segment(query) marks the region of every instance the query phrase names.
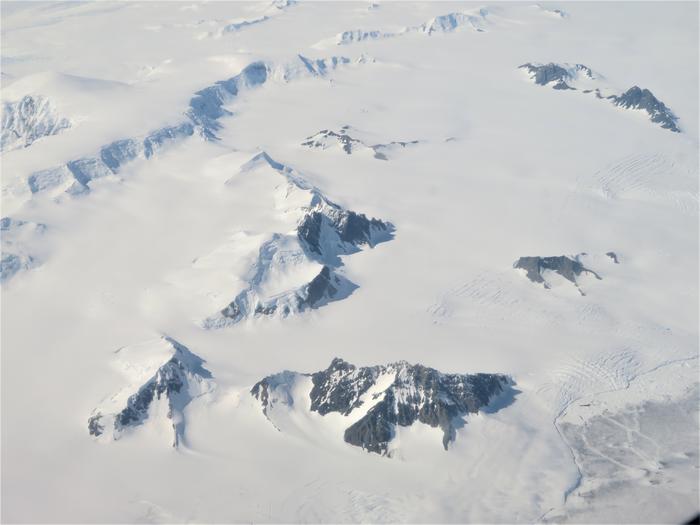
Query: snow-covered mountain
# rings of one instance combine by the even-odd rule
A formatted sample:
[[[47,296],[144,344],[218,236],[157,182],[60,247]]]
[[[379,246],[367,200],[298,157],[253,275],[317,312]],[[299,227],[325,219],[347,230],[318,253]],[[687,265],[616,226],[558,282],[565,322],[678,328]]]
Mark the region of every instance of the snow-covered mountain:
[[[0,5],[2,136],[0,196],[2,404],[2,521],[9,523],[567,523],[683,523],[698,509],[698,51],[697,3],[623,3],[262,2],[4,2]]]
[[[30,146],[35,141],[47,136],[54,135],[69,127],[70,123],[67,119],[59,116],[57,111],[49,99],[42,97],[37,97],[26,95],[17,102],[4,102],[1,127],[2,129],[0,138],[2,151]]]
[[[648,89],[644,89],[634,86],[619,94],[602,83],[600,75],[596,74],[588,67],[582,64],[558,64],[554,63],[540,64],[526,63],[519,67],[525,69],[532,80],[537,84],[543,86],[549,86],[557,90],[572,90],[583,89],[583,93],[589,93],[594,92],[597,98],[610,100],[614,105],[626,109],[633,109],[646,112],[652,122],[660,124],[662,128],[675,132],[681,132],[676,123],[679,119],[666,105],[655,97]]]
[[[384,160],[388,160],[388,156],[393,152],[419,143],[419,140],[401,141],[395,141],[374,144],[368,143],[368,139],[358,138],[363,135],[348,125],[344,125],[337,132],[332,130],[322,130],[315,134],[306,138],[300,145],[313,149],[319,149],[324,150],[335,147],[339,147],[345,153],[350,155],[356,152],[370,151],[375,159]]]
[[[358,252],[365,245],[370,247],[393,238],[394,225],[347,210],[329,200],[316,188],[307,183],[297,171],[274,160],[266,152],[261,152],[243,165],[238,177],[260,177],[260,171],[272,171],[272,175],[281,178],[274,188],[276,212],[284,214],[287,220],[296,223],[295,231],[289,233],[275,232],[270,234],[260,246],[258,255],[248,271],[246,278],[247,286],[220,312],[204,321],[204,327],[217,328],[237,323],[242,320],[262,316],[284,317],[320,307],[349,296],[357,286],[337,271],[344,265],[339,257]]]
[[[445,450],[455,438],[457,429],[464,425],[463,417],[471,413],[476,413],[505,391],[511,383],[506,376],[491,374],[443,374],[434,369],[418,365],[412,365],[404,361],[382,366],[358,367],[336,357],[326,370],[304,375],[287,371],[267,377],[254,385],[250,393],[261,403],[263,412],[274,425],[277,418],[276,412],[294,406],[293,386],[309,375],[313,386],[309,393],[310,409],[322,415],[337,412],[348,418],[348,426],[343,433],[345,442],[371,452],[387,454],[397,426],[408,427],[417,422],[439,428],[443,432],[442,443]]]
[[[159,340],[130,347],[120,348],[116,353],[121,365],[132,381],[140,382],[145,376],[145,381],[132,392],[128,388],[106,399],[103,405],[94,410],[88,421],[88,429],[90,434],[96,437],[104,436],[109,439],[117,439],[126,432],[145,423],[158,411],[153,406],[162,402],[166,405],[161,411],[172,423],[173,437],[173,447],[179,446],[185,437],[185,421],[184,410],[193,400],[211,392],[213,385],[212,375],[203,365],[204,361],[179,343],[168,337],[163,337]],[[165,360],[159,364],[158,357]]]

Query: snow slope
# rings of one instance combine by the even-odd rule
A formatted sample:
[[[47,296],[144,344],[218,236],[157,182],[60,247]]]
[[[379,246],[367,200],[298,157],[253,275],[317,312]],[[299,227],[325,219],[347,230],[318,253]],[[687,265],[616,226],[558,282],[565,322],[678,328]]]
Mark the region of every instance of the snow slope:
[[[698,265],[698,6],[694,3],[570,3],[350,2],[132,2],[2,2],[2,108],[30,96],[49,100],[53,111],[22,121],[31,145],[1,151],[2,185],[2,520],[9,523],[442,522],[680,522],[698,511],[697,453]],[[395,375],[380,372],[350,415],[314,409],[313,375],[338,357],[364,371],[394,362],[432,368],[429,378],[509,377],[509,388],[469,411],[447,409],[462,398],[450,390],[392,386]],[[434,427],[428,410],[411,425],[394,424],[385,457],[345,441],[345,431],[358,421],[377,427],[378,406],[398,422],[433,398],[423,392],[439,392],[436,413],[461,416]],[[269,420],[250,389],[268,377],[292,379]],[[523,65],[561,65],[570,89],[553,89],[561,78],[537,84]],[[653,120],[663,107],[672,112],[678,133]],[[47,115],[71,124],[48,134]],[[407,401],[392,406],[386,392]]]

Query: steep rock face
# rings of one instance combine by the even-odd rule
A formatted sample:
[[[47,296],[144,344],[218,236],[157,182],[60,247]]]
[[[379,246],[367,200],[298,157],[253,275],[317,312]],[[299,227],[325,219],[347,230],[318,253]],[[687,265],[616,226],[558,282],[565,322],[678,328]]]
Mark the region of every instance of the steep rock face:
[[[527,63],[518,67],[526,70],[535,84],[544,86],[551,84],[552,89],[567,90],[576,90],[570,84],[575,82],[581,75],[589,79],[593,79],[594,75],[591,69],[582,64],[561,64],[549,63],[545,64],[531,63]]]
[[[70,127],[71,123],[68,119],[59,116],[49,99],[39,96],[26,95],[17,102],[3,102],[0,142],[0,151],[6,151],[30,146],[34,142],[44,137],[57,134]]]
[[[174,435],[173,446],[176,447],[183,442],[185,429],[184,408],[195,398],[211,390],[211,373],[203,367],[204,361],[182,345],[172,339],[165,337],[155,344],[172,356],[167,361],[156,369],[154,374],[150,377],[120,404],[119,395],[112,398],[115,411],[111,411],[106,407],[96,409],[88,421],[88,432],[94,436],[110,435],[113,439],[117,439],[127,430],[141,425],[149,419],[153,403],[162,399],[167,403],[167,417],[171,420]]]
[[[637,109],[645,111],[649,116],[651,121],[660,124],[662,128],[667,129],[673,132],[681,132],[676,123],[678,119],[668,107],[660,101],[647,89],[642,89],[637,86],[633,86],[621,95],[608,97],[617,106],[629,109]]]
[[[353,131],[350,126],[344,125],[339,131],[327,130],[322,130],[314,135],[307,137],[301,145],[311,149],[318,149],[325,150],[337,145],[348,155],[361,150],[371,150],[375,158],[381,160],[388,160],[387,155],[396,149],[402,149],[412,145],[418,144],[419,140],[405,141],[394,141],[382,144],[372,144],[365,140],[349,135],[351,131],[357,135],[357,130]]]
[[[615,264],[619,264],[619,259],[616,253],[611,251],[609,252],[607,252],[606,255],[607,256],[611,259],[612,259]]]
[[[580,256],[586,254],[580,254],[572,257],[564,256],[559,256],[541,257],[537,256],[531,257],[521,257],[513,264],[514,268],[525,270],[527,278],[536,283],[541,283],[546,288],[552,287],[544,278],[543,273],[546,269],[552,271],[560,275],[575,285],[581,294],[585,295],[582,290],[578,287],[577,277],[583,273],[589,273],[599,280],[603,279],[597,273],[585,267],[579,260]]]
[[[320,307],[349,296],[358,287],[338,272],[343,265],[340,256],[356,253],[366,245],[372,247],[393,237],[394,226],[389,223],[347,210],[329,200],[316,188],[310,185],[293,169],[273,159],[263,151],[241,167],[241,176],[253,175],[260,169],[272,171],[284,181],[278,188],[278,210],[284,210],[286,216],[296,217],[296,227],[293,233],[275,233],[261,245],[259,252],[246,277],[248,285],[221,311],[203,322],[205,328],[217,328],[237,323],[245,319],[267,316],[284,317]],[[269,284],[279,275],[298,275],[305,272],[313,272],[313,278],[296,287],[270,290]]]
[[[296,379],[297,373],[290,371],[283,371],[283,372],[268,376],[263,379],[254,385],[250,391],[251,395],[261,403],[263,413],[267,416],[269,410],[280,404],[290,407],[294,405],[294,400],[290,390]]]
[[[324,415],[335,412],[354,420],[344,432],[344,441],[368,451],[384,455],[390,452],[390,444],[396,433],[396,426],[408,427],[418,422],[443,430],[442,444],[446,451],[456,436],[456,430],[464,424],[463,418],[471,413],[476,413],[509,387],[513,383],[507,376],[495,374],[446,374],[421,365],[412,365],[403,361],[386,365],[359,368],[336,357],[327,369],[311,374],[310,410]],[[309,375],[286,372],[267,377],[253,387],[250,392],[261,404],[265,415],[275,424],[274,417],[270,412],[277,404],[288,408],[295,405],[291,389],[298,377]],[[360,418],[353,418],[355,410],[363,408],[365,404],[371,406]]]
[[[650,90],[634,86],[622,93],[605,85],[600,76],[596,74],[588,67],[582,64],[532,63],[527,63],[518,67],[526,70],[535,84],[543,86],[548,86],[558,90],[574,90],[583,89],[583,93],[592,93],[599,99],[609,100],[616,106],[626,109],[635,109],[645,111],[649,116],[651,121],[658,124],[663,128],[675,132],[681,131],[677,125],[678,117],[662,102],[655,97]]]

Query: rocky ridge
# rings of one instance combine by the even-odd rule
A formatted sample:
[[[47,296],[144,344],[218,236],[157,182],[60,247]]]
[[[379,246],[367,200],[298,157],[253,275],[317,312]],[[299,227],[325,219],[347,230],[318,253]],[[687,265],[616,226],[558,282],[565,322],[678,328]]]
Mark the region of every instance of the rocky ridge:
[[[299,379],[309,376],[313,385],[309,394],[310,410],[323,416],[333,412],[348,417],[349,424],[344,433],[344,439],[347,443],[381,455],[391,455],[390,445],[396,434],[396,426],[409,427],[417,421],[443,431],[442,445],[446,451],[456,437],[457,429],[463,426],[465,417],[486,407],[493,399],[506,391],[512,383],[508,376],[496,374],[446,374],[419,364],[413,365],[404,361],[369,367],[357,367],[336,357],[327,369],[311,374],[301,374],[287,371],[264,378],[251,388],[251,395],[260,402],[263,412],[274,425],[276,407],[290,407],[294,405],[292,388]],[[352,417],[358,412],[364,413],[358,418]]]
[[[307,137],[301,145],[311,149],[318,149],[325,150],[338,145],[348,155],[361,150],[370,150],[373,154],[374,158],[381,160],[388,160],[388,155],[393,151],[397,149],[403,149],[409,146],[418,144],[420,141],[416,140],[408,141],[393,141],[382,144],[369,144],[364,140],[350,135],[353,130],[357,136],[357,131],[352,129],[349,125],[344,125],[337,131],[325,129],[311,136]]]
[[[203,367],[204,361],[178,342],[168,337],[164,337],[150,346],[170,357],[132,393],[120,394],[106,400],[105,406],[95,409],[88,420],[88,432],[95,437],[102,436],[116,440],[126,432],[143,424],[153,415],[153,404],[160,401],[167,403],[167,418],[172,421],[173,435],[173,446],[177,447],[182,444],[185,437],[185,424],[184,409],[194,399],[211,391],[213,387],[212,374]]]
[[[393,237],[393,224],[348,210],[331,201],[316,188],[306,182],[297,171],[272,159],[267,153],[262,152],[255,156],[241,168],[241,175],[251,174],[260,169],[267,169],[282,177],[281,185],[278,189],[279,209],[296,218],[296,230],[291,233],[274,233],[261,245],[258,255],[248,273],[248,286],[243,290],[223,309],[203,322],[205,328],[218,328],[234,324],[246,319],[264,316],[284,317],[320,307],[348,296],[358,287],[338,272],[343,265],[340,256],[356,253],[365,246],[372,247]],[[317,267],[317,272],[311,280],[300,287],[289,289],[270,295],[266,294],[266,284],[276,275],[289,273],[303,266]]]
[[[594,93],[597,98],[611,101],[616,106],[626,109],[634,109],[646,112],[652,122],[659,124],[662,128],[674,132],[681,132],[677,124],[678,118],[665,104],[655,97],[651,91],[634,86],[622,93],[615,94],[615,91],[603,85],[601,77],[593,72],[590,68],[582,64],[550,63],[527,63],[518,67],[526,70],[531,80],[537,85],[548,86],[558,90],[580,90],[584,93]]]

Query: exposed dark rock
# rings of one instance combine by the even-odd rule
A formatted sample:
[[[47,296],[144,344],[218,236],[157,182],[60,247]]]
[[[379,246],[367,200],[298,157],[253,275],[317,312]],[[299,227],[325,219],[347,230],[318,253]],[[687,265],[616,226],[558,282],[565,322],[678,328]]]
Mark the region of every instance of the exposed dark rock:
[[[614,262],[615,264],[619,264],[619,262],[618,257],[616,253],[611,251],[612,252],[607,252],[606,255],[611,258]]]
[[[339,358],[335,358],[326,370],[317,372],[312,375],[313,388],[310,394],[311,400],[311,410],[324,415],[330,412],[337,412],[346,415],[361,404],[360,398],[376,381],[378,374],[378,368],[366,367],[359,369],[353,365]]]
[[[310,210],[302,219],[298,226],[297,233],[300,240],[306,245],[309,250],[324,259],[332,259],[341,254],[348,254],[356,252],[363,245],[373,246],[377,243],[390,237],[394,227],[390,224],[374,218],[368,219],[365,215],[343,209],[327,200],[328,206]],[[331,244],[333,253],[327,253]],[[324,237],[327,242],[323,243]]]
[[[646,111],[649,115],[651,121],[660,124],[662,128],[675,132],[681,132],[675,123],[678,119],[668,107],[660,101],[647,89],[642,89],[637,86],[634,86],[619,96],[613,96],[607,97],[617,106],[629,109],[640,109]]]
[[[368,411],[367,415],[345,430],[345,441],[373,452],[386,453],[389,442],[393,436],[395,426],[410,426],[416,421],[435,427],[439,427],[443,432],[443,447],[447,450],[449,443],[455,439],[456,429],[463,424],[462,417],[470,413],[476,413],[494,397],[502,392],[509,382],[505,376],[490,374],[463,375],[459,374],[443,374],[432,368],[400,362],[388,367],[396,370],[396,378],[392,384],[385,392],[384,398]]]
[[[184,435],[184,421],[183,410],[198,393],[200,382],[212,378],[211,373],[203,367],[203,360],[189,351],[186,347],[169,338],[163,338],[173,348],[173,356],[164,364],[133,394],[128,397],[125,407],[116,413],[111,415],[115,436],[127,428],[141,425],[148,419],[150,407],[154,400],[164,398],[168,400],[168,417],[173,420],[174,440],[173,446],[177,446]],[[107,418],[101,409],[88,419],[88,430],[91,435],[99,436],[104,433]]]
[[[571,70],[554,63],[540,64],[527,63],[520,66],[528,71],[533,78],[535,83],[539,85],[546,85],[552,82],[556,82],[551,86],[555,89],[568,89],[575,90],[566,82],[574,79],[574,75],[572,74]],[[593,76],[592,71],[586,66],[582,64],[576,64],[573,67],[576,72],[582,72],[590,78]]]
[[[313,136],[307,138],[301,145],[311,148],[326,148],[326,143],[324,139],[334,139],[341,144],[342,148],[347,154],[351,154],[355,145],[364,145],[360,140],[353,138],[346,134],[346,129],[344,128],[339,132],[328,130],[323,130]]]
[[[334,412],[351,417],[354,410],[366,403],[372,405],[365,415],[348,427],[344,434],[344,440],[348,443],[379,454],[388,454],[389,444],[395,435],[397,426],[406,427],[418,422],[443,430],[443,446],[447,451],[449,444],[456,438],[456,429],[463,426],[465,415],[476,413],[509,387],[513,383],[507,376],[494,374],[444,374],[434,369],[419,365],[412,365],[403,361],[383,366],[357,367],[336,357],[331,363],[328,369],[311,374],[312,388],[310,394],[310,409],[322,415]],[[262,402],[264,413],[270,418],[269,410],[271,398],[289,406],[293,405],[289,388],[296,379],[305,375],[284,372],[264,379],[253,387],[251,394]],[[377,388],[381,380],[381,385],[373,396],[368,398],[366,394],[373,388]]]
[[[550,270],[555,272],[574,284],[578,287],[576,277],[585,272],[592,274],[598,279],[602,279],[597,273],[585,267],[579,260],[579,256],[575,256],[571,258],[567,256],[559,256],[543,257],[536,256],[532,257],[520,257],[514,264],[514,268],[522,269],[526,271],[527,278],[534,282],[543,284],[545,288],[551,288],[542,275],[543,270]],[[579,289],[582,295],[584,293]]]
[[[275,297],[267,301],[256,303],[253,312],[253,316],[271,316],[279,313],[283,318],[294,312],[298,313],[317,308],[333,301],[343,299],[352,293],[357,286],[337,274],[328,266],[324,266],[317,276],[308,283],[300,288]],[[244,290],[225,308],[220,312],[222,316],[236,322],[241,321],[246,315],[250,301],[250,290]]]
[[[104,429],[104,425],[100,424],[100,420],[102,417],[102,413],[97,413],[97,414],[89,418],[88,423],[88,428],[90,435],[98,436],[102,435]]]
[[[289,406],[293,406],[293,398],[288,388],[293,384],[297,374],[290,371],[283,371],[283,372],[269,376],[254,385],[249,393],[261,403],[263,408],[263,412],[267,417],[269,409],[276,403],[281,403]],[[272,391],[276,394],[273,396]]]
[[[338,290],[333,285],[332,277],[330,267],[324,266],[320,273],[310,282],[307,288],[307,294],[305,299],[303,300],[308,306],[313,308],[316,305],[322,302],[325,298],[330,299],[334,297]]]
[[[392,238],[394,229],[392,224],[348,210],[330,201],[316,188],[307,183],[293,168],[275,161],[262,151],[242,167],[243,172],[263,167],[274,169],[287,180],[289,191],[305,193],[306,205],[296,208],[300,213],[295,234],[273,234],[270,239],[261,245],[258,256],[249,273],[248,286],[217,314],[205,320],[203,324],[208,328],[216,328],[237,323],[247,318],[273,315],[282,317],[316,308],[349,296],[357,287],[336,271],[344,265],[340,256],[356,253],[365,245],[373,246]],[[261,292],[272,271],[281,271],[295,260],[322,264],[320,271],[311,281],[297,288],[263,296]]]
[[[315,149],[325,149],[335,142],[341,145],[343,151],[349,155],[355,151],[362,148],[369,149],[374,153],[374,158],[382,160],[388,160],[387,154],[392,148],[396,147],[405,148],[411,145],[419,144],[419,140],[407,141],[394,141],[383,144],[368,144],[362,140],[349,135],[350,126],[345,125],[338,132],[326,129],[322,130],[314,135],[306,138],[300,145]]]

